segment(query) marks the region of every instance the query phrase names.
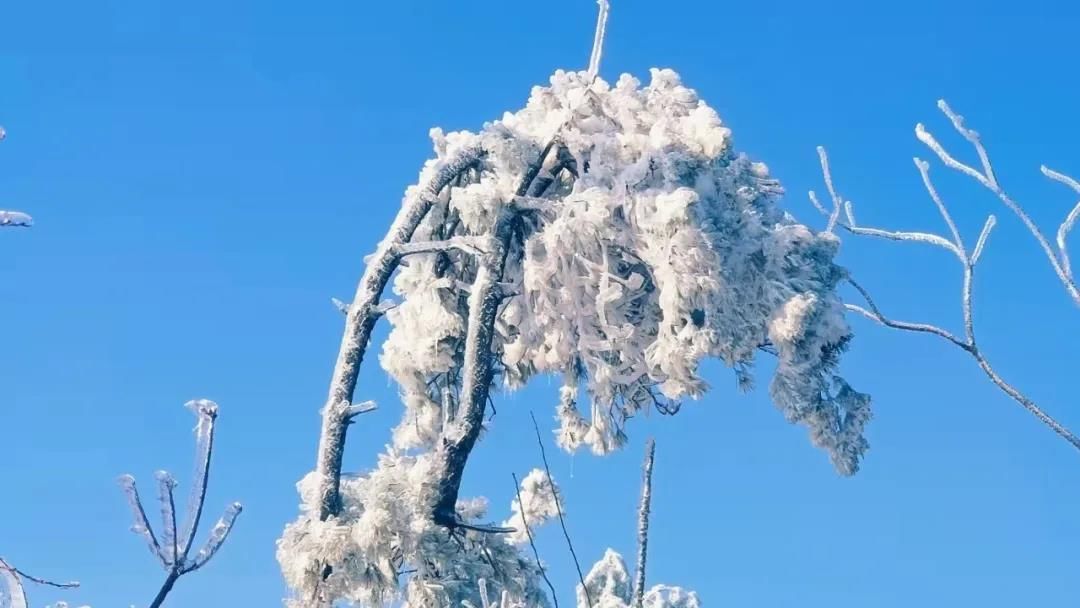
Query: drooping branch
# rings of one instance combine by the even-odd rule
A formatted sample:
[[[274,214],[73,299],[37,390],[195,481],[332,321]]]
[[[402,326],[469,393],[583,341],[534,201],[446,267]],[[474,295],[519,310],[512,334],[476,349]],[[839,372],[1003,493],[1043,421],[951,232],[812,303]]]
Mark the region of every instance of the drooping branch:
[[[407,198],[383,241],[368,262],[353,299],[346,312],[346,323],[339,352],[330,383],[329,394],[322,412],[322,424],[317,458],[318,492],[318,518],[323,521],[339,512],[341,504],[339,493],[342,461],[351,405],[359,371],[376,320],[381,315],[378,300],[401,260],[398,248],[408,243],[418,226],[436,202],[440,192],[463,172],[477,163],[484,154],[480,148],[467,148],[446,162],[423,188]]]
[[[481,431],[494,371],[494,355],[491,351],[499,303],[503,296],[498,284],[501,280],[510,243],[513,213],[506,205],[498,210],[485,255],[481,256],[469,298],[469,308],[462,378],[461,400],[458,410],[459,414],[445,430],[437,448],[436,465],[436,493],[433,516],[435,522],[448,527],[455,527],[461,523],[456,511],[457,499],[467,460]]]
[[[240,503],[232,503],[212,530],[206,542],[193,558],[189,559],[189,554],[204,508],[213,447],[215,422],[218,414],[218,405],[211,401],[202,399],[189,402],[185,405],[197,416],[195,472],[192,489],[187,503],[183,530],[177,528],[174,493],[177,483],[174,477],[163,470],[157,473],[164,535],[159,543],[146,516],[146,510],[138,493],[133,475],[125,475],[119,478],[134,519],[132,531],[143,537],[152,552],[167,572],[167,576],[155,597],[150,604],[150,608],[160,607],[179,578],[204,566],[217,552],[226,540],[242,510]]]
[[[477,271],[469,291],[468,315],[462,375],[461,396],[455,419],[445,429],[436,449],[435,497],[432,515],[435,522],[450,528],[462,525],[456,511],[456,503],[468,458],[482,429],[484,412],[488,404],[494,372],[495,356],[491,351],[499,305],[505,295],[501,286],[515,220],[519,211],[512,201],[498,207],[487,241],[481,248],[485,253],[478,257]],[[515,194],[518,198],[528,195],[538,175],[548,164],[557,140],[554,136],[542,150],[537,159],[527,166]]]
[[[935,325],[894,320],[883,314],[866,289],[852,278],[847,280],[860,294],[866,302],[867,308],[847,303],[846,308],[890,328],[906,331],[936,335],[970,354],[992,383],[1074,447],[1080,450],[1080,439],[997,373],[978,345],[974,319],[974,275],[976,267],[996,222],[995,216],[989,216],[981,231],[973,251],[969,253],[952,218],[929,175],[929,165],[920,159],[914,159],[926,189],[950,230],[953,240],[935,234],[916,232],[899,232],[865,228],[856,225],[852,203],[839,196],[834,187],[827,156],[823,148],[818,148],[823,174],[833,202],[833,210],[826,210],[811,191],[810,198],[815,207],[828,218],[828,231],[836,225],[854,234],[904,241],[921,242],[937,246],[953,254],[961,263],[963,271],[961,301],[961,310],[964,328],[964,338]],[[944,152],[919,125],[920,137],[943,158],[946,165],[972,176],[1007,200],[1007,196],[999,188],[988,158],[975,133],[963,128],[961,119],[942,103],[943,110],[953,121],[958,130],[975,145],[983,164],[983,172],[955,161]],[[1068,255],[1063,253],[1060,277],[1069,278],[1063,269],[1068,267]],[[1029,227],[1039,240],[1041,234],[1028,219]],[[846,220],[839,219],[841,205],[845,212]],[[1057,271],[1058,258],[1049,250]],[[1009,208],[1019,209],[1009,198]],[[1067,233],[1069,228],[1064,228],[1058,233]]]
[[[638,544],[637,561],[631,608],[642,608],[645,591],[647,551],[648,545],[649,521],[651,505],[653,467],[655,454],[655,440],[651,438],[646,443],[646,454],[643,467],[643,476],[642,491],[638,514]]]
[[[0,599],[7,598],[7,608],[28,608],[29,604],[22,581],[25,580],[40,585],[63,589],[79,588],[80,583],[75,581],[67,582],[57,582],[32,575],[16,567],[0,556]]]

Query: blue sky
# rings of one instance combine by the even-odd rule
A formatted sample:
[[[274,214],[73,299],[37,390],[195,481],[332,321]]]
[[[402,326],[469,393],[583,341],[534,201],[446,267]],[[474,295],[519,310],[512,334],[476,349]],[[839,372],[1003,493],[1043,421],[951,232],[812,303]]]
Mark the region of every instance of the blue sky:
[[[33,212],[37,227],[0,233],[0,448],[4,454],[0,554],[41,575],[82,580],[85,589],[62,597],[102,608],[147,603],[163,576],[130,526],[115,477],[129,471],[148,484],[159,467],[189,478],[192,418],[180,405],[194,397],[214,398],[223,407],[209,505],[214,515],[231,499],[247,506],[230,542],[205,571],[179,582],[170,606],[276,606],[285,592],[274,559],[274,540],[296,511],[295,481],[313,466],[320,408],[343,323],[328,298],[348,298],[370,252],[429,152],[428,128],[474,128],[518,106],[556,68],[583,68],[590,50],[595,7],[591,0],[321,3],[112,1],[9,3],[0,11],[0,120],[10,135],[0,147],[0,206]],[[629,449],[607,459],[556,454],[551,465],[567,496],[568,521],[579,555],[590,564],[609,546],[631,552],[642,445],[650,433],[658,439],[650,581],[694,587],[708,606],[1065,606],[1079,596],[1080,456],[986,382],[971,360],[938,340],[889,332],[855,319],[857,338],[843,368],[849,380],[876,398],[870,453],[859,476],[841,480],[800,429],[786,425],[762,391],[740,396],[728,371],[711,367],[712,394],[673,417],[635,420]],[[973,158],[933,106],[943,95],[984,134],[1003,182],[1049,231],[1076,200],[1037,174],[1041,162],[1080,177],[1080,91],[1074,78],[1080,11],[1069,2],[904,2],[873,10],[864,2],[615,1],[601,75],[609,79],[659,66],[678,69],[734,130],[738,147],[768,164],[788,188],[787,209],[817,223],[804,192],[821,188],[814,146],[829,146],[838,183],[868,225],[944,231],[909,159],[927,153],[913,137],[914,122],[925,121],[959,156]],[[1080,358],[1080,317],[1029,236],[986,192],[934,165],[940,188],[969,240],[990,211],[1002,219],[983,258],[976,313],[985,349],[1000,371],[1072,428],[1080,428],[1073,378]],[[959,328],[959,267],[939,250],[848,239],[840,257],[891,313]],[[524,473],[539,463],[528,414],[544,419],[554,410],[555,386],[542,381],[519,394],[499,396],[497,421],[470,465],[465,492],[490,496],[495,519],[505,516],[513,490],[510,472]],[[398,414],[394,390],[369,356],[357,396],[383,404],[351,433],[346,468],[372,464]],[[540,532],[540,548],[568,605],[575,576],[557,527]],[[33,588],[35,607],[61,596]]]

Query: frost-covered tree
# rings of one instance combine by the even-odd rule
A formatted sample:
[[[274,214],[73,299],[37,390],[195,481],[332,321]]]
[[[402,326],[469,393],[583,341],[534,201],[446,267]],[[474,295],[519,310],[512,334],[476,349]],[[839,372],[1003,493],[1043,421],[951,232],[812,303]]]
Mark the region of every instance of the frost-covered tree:
[[[352,302],[344,305],[345,330],[325,406],[316,469],[299,483],[302,513],[279,540],[278,557],[297,606],[325,606],[339,599],[369,606],[396,599],[408,606],[479,606],[490,600],[532,606],[547,606],[536,565],[514,546],[521,534],[487,524],[486,502],[458,495],[470,455],[481,434],[495,385],[513,391],[542,374],[562,379],[553,414],[555,439],[563,449],[607,454],[627,443],[627,420],[649,409],[674,415],[682,400],[702,397],[708,388],[697,369],[704,358],[717,358],[733,369],[742,387],[751,387],[753,363],[762,352],[777,358],[769,392],[786,419],[804,426],[842,474],[854,474],[867,447],[862,428],[870,417],[869,400],[836,375],[839,357],[852,337],[835,287],[847,276],[834,262],[839,240],[801,225],[777,205],[781,190],[764,165],[739,154],[718,115],[670,70],[653,69],[648,85],[627,74],[611,84],[597,77],[606,5],[603,1],[597,41],[587,72],[555,72],[548,86],[535,87],[525,107],[473,132],[431,131],[435,154],[406,193],[399,213],[367,265]],[[347,428],[372,404],[352,404],[359,370],[378,319],[385,316],[392,327],[378,361],[399,387],[404,413],[375,469],[359,477],[341,474]],[[530,476],[525,483],[534,489],[551,481]],[[397,301],[382,301],[385,287],[392,286]],[[695,605],[677,598],[661,605]]]
[[[930,198],[936,206],[949,232],[947,236],[926,232],[884,230],[860,225],[856,220],[852,202],[841,196],[835,187],[827,155],[823,147],[818,152],[827,189],[831,199],[831,209],[826,208],[812,190],[809,194],[811,202],[827,219],[826,233],[840,229],[854,235],[926,244],[940,248],[956,258],[962,269],[962,285],[960,303],[963,331],[959,334],[929,323],[900,321],[886,316],[872,298],[869,291],[851,277],[846,280],[866,302],[865,306],[846,304],[848,309],[892,329],[933,335],[945,340],[969,354],[993,384],[1076,449],[1080,449],[1080,438],[1061,424],[1034,401],[1002,377],[988,359],[977,338],[974,311],[975,271],[997,221],[994,214],[988,216],[973,246],[963,238],[930,174],[930,163],[916,157],[914,162]],[[1063,214],[1064,218],[1057,228],[1053,244],[1018,202],[1002,186],[979,134],[965,124],[963,117],[953,111],[943,99],[937,105],[958,134],[971,145],[978,159],[978,166],[957,160],[921,122],[915,128],[915,135],[946,167],[970,178],[994,195],[1030,232],[1071,299],[1080,307],[1080,286],[1074,273],[1068,248],[1070,233],[1080,219],[1080,201]],[[1040,170],[1045,177],[1064,186],[1080,196],[1080,181],[1043,165]]]

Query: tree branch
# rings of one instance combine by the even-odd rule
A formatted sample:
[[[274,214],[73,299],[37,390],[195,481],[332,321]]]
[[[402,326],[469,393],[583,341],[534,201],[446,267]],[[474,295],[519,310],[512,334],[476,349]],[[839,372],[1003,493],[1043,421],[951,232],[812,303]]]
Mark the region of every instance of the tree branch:
[[[538,568],[542,576],[550,590],[552,599],[556,608],[559,606],[556,591],[550,580],[542,563],[536,547],[531,529],[527,521],[525,510],[525,504],[521,496],[520,485],[515,473],[512,473],[518,502],[521,507],[521,517],[524,528]],[[484,596],[486,600],[486,591]]]
[[[326,520],[340,511],[340,478],[349,411],[359,371],[378,313],[378,302],[385,287],[400,261],[394,249],[409,242],[416,229],[435,203],[440,192],[454,179],[481,159],[484,152],[479,148],[467,148],[447,161],[423,188],[407,198],[385,238],[368,264],[346,315],[346,323],[339,352],[332,376],[327,400],[322,411],[322,420],[316,470],[318,477],[318,503],[316,511],[320,520]]]
[[[845,202],[836,194],[825,151],[819,147],[823,173],[834,204],[833,211],[827,211],[811,191],[811,201],[820,212],[828,217],[830,227],[838,224],[853,233],[872,236],[899,235],[895,240],[923,241],[939,246],[951,252],[960,260],[963,270],[961,306],[965,334],[963,339],[944,329],[933,325],[892,320],[882,313],[867,290],[852,278],[847,279],[865,300],[868,308],[846,303],[846,308],[890,328],[905,331],[932,334],[944,339],[971,355],[992,383],[1074,447],[1080,450],[1080,439],[1039,407],[1036,403],[1003,379],[984,356],[977,343],[974,319],[974,270],[997,220],[993,215],[989,216],[980,234],[973,252],[969,257],[958,230],[929,176],[927,164],[917,158],[915,162],[928,192],[956,240],[950,241],[941,236],[918,233],[895,233],[874,229],[854,229],[854,219],[850,201]],[[972,176],[996,192],[1002,192],[998,186],[988,157],[979,142],[977,133],[963,127],[962,119],[956,115],[942,102],[942,108],[959,132],[976,146],[983,165],[983,172],[953,160],[919,124],[919,137],[936,152],[946,165]],[[848,224],[837,220],[841,204],[847,209]],[[1041,235],[1033,225],[1029,226],[1039,239]],[[1062,257],[1067,267],[1067,254]],[[1056,264],[1056,258],[1050,250],[1051,257]],[[1015,204],[1010,204],[1010,208],[1019,209]]]
[[[593,605],[589,590],[585,583],[584,576],[570,536],[567,529],[563,512],[558,494],[555,489],[554,485],[552,482],[551,490],[557,513],[562,531],[573,560],[583,590],[589,607]],[[537,422],[533,413],[530,410],[530,416],[532,420],[545,471],[549,480],[553,479],[552,478],[550,469],[542,439]],[[519,504],[522,504],[519,498]]]
[[[655,440],[651,438],[646,443],[646,455],[643,468],[643,476],[642,493],[639,508],[637,565],[631,607],[636,608],[642,608],[645,590],[649,521],[651,502],[652,477],[655,452]]]

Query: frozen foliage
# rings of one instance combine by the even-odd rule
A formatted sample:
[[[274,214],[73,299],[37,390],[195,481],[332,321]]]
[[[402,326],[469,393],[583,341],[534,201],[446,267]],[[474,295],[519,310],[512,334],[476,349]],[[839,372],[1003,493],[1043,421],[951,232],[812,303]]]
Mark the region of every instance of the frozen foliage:
[[[834,289],[845,273],[833,263],[838,241],[795,222],[775,205],[780,189],[762,166],[733,151],[729,129],[671,70],[654,70],[648,87],[625,75],[613,87],[579,73],[556,72],[549,87],[536,87],[525,109],[486,126],[480,134],[433,132],[440,159],[459,147],[479,145],[487,152],[482,169],[451,188],[445,201],[428,215],[414,239],[422,241],[489,233],[498,209],[519,202],[504,272],[508,296],[500,310],[493,347],[504,385],[514,389],[539,373],[555,373],[564,379],[557,410],[560,444],[570,450],[586,445],[601,455],[623,445],[625,419],[649,407],[673,412],[680,398],[702,396],[707,388],[697,371],[702,359],[715,356],[745,375],[762,348],[774,350],[779,361],[770,392],[788,420],[808,425],[814,442],[827,450],[842,473],[853,473],[866,446],[861,432],[865,409],[833,391],[834,368],[851,335]],[[468,290],[476,271],[472,256],[453,251],[412,257],[393,284],[403,303],[386,315],[394,328],[383,348],[382,365],[400,384],[408,412],[394,437],[399,448],[429,447],[441,432],[446,407],[454,407],[465,336]],[[546,188],[524,203],[516,195],[520,174],[557,131],[561,164],[548,171]],[[588,417],[579,410],[583,387],[588,395]]]
[[[612,85],[585,72],[555,72],[548,87],[535,87],[525,108],[484,126],[480,133],[431,131],[436,155],[422,170],[418,184],[407,190],[398,219],[369,262],[355,300],[346,307],[346,332],[325,413],[318,471],[301,482],[302,514],[279,541],[278,557],[298,605],[326,605],[335,598],[370,604],[397,598],[409,606],[483,604],[476,581],[484,578],[493,598],[535,606],[545,601],[536,582],[539,571],[517,552],[521,534],[495,535],[475,532],[485,509],[456,495],[467,458],[480,432],[493,383],[513,391],[538,375],[560,376],[556,437],[563,449],[607,453],[624,445],[626,420],[653,408],[673,414],[683,399],[703,397],[708,387],[697,369],[710,356],[733,368],[742,385],[750,386],[755,359],[762,351],[777,357],[770,393],[787,420],[807,426],[814,444],[824,449],[842,474],[854,473],[867,446],[862,429],[869,416],[869,401],[836,376],[836,365],[851,336],[835,289],[846,273],[833,262],[839,240],[799,224],[776,205],[781,189],[764,166],[734,151],[730,132],[714,112],[670,70],[653,70],[648,86],[627,75]],[[399,386],[405,413],[376,469],[347,479],[338,473],[356,371],[375,319],[384,313],[391,325],[379,362]],[[392,271],[397,305],[375,305]]]
[[[312,605],[311,591],[320,586],[324,594],[364,605],[379,605],[399,598],[406,607],[461,606],[466,600],[479,607],[484,603],[476,582],[483,578],[496,598],[506,594],[511,601],[532,607],[549,605],[538,585],[539,573],[535,565],[500,535],[471,530],[456,533],[432,522],[430,515],[432,464],[430,454],[411,456],[392,449],[380,457],[377,468],[369,474],[342,479],[345,507],[338,517],[322,521],[315,517],[303,517],[288,528],[277,548],[287,583],[299,592],[292,605]],[[477,521],[485,516],[487,506],[484,501],[463,501],[458,510],[464,521]],[[299,484],[303,505],[313,505],[317,479],[313,473]],[[310,568],[313,563],[332,564],[333,571],[323,580],[324,571]]]
[[[590,608],[590,599],[592,608],[631,608],[631,579],[623,559],[617,552],[608,549],[602,559],[595,564],[586,577],[585,584],[588,589],[588,595],[579,587],[577,593],[577,608]],[[701,608],[697,595],[677,587],[658,585],[645,592],[643,603],[643,608]]]

